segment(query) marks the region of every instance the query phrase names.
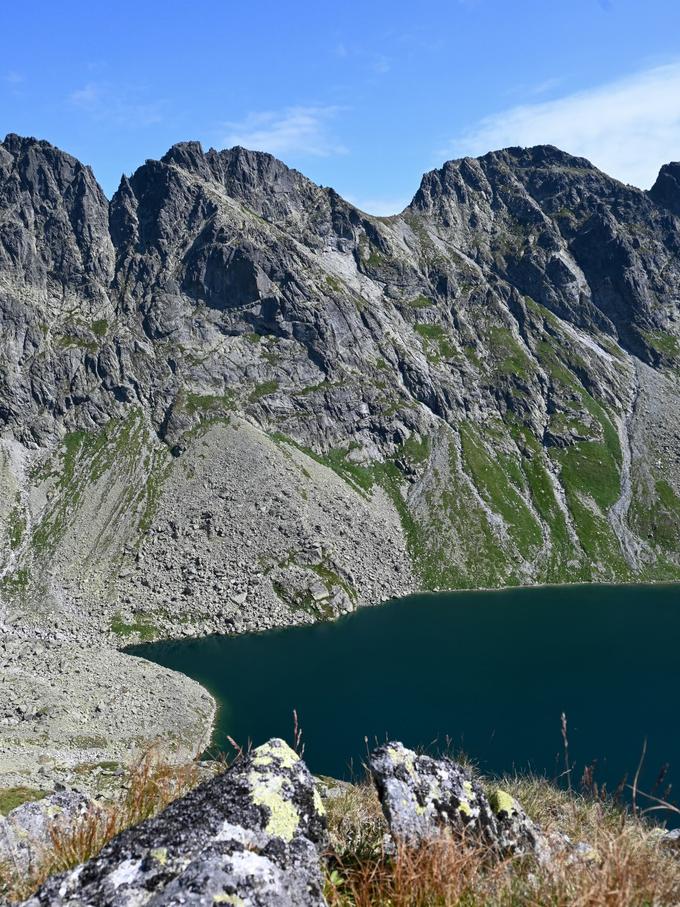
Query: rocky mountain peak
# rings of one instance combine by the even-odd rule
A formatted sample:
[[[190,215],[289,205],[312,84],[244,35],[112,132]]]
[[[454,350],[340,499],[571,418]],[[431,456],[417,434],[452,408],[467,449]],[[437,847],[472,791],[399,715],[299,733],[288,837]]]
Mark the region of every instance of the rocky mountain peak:
[[[110,432],[84,445],[79,457],[93,456],[92,483],[110,481],[110,506],[125,524],[116,535],[101,525],[109,545],[147,546],[148,555],[178,541],[177,519],[212,534],[213,484],[222,481],[224,451],[234,451],[224,496],[244,488],[252,456],[289,470],[277,445],[295,442],[309,488],[286,471],[287,498],[281,520],[327,500],[325,464],[346,486],[333,500],[362,514],[370,489],[382,487],[388,522],[376,529],[375,548],[395,549],[391,527],[403,518],[409,550],[401,577],[417,571],[427,588],[663,575],[680,572],[680,477],[661,471],[666,442],[651,405],[635,409],[640,394],[662,394],[666,411],[676,412],[671,370],[680,367],[680,223],[654,198],[551,146],[508,149],[450,162],[426,175],[413,202],[400,216],[372,218],[270,155],[238,147],[219,151],[184,141],[123,179],[109,206],[88,169],[45,143],[8,137],[0,154],[0,309],[4,363],[0,371],[0,428],[17,443],[38,446],[66,476],[58,494],[34,518],[38,542],[12,561],[40,580],[61,550],[65,564],[89,547],[81,538],[91,514],[69,529],[76,498],[101,513],[99,491],[70,488],[74,459],[59,446],[65,436]],[[327,569],[343,578],[330,597],[340,610],[344,585],[375,600],[383,595],[370,577],[377,569],[349,571],[358,547],[366,548],[366,522],[348,516],[320,575],[304,567],[319,530],[306,518],[272,536],[256,526],[257,507],[243,525],[269,558],[257,597],[274,614],[315,607],[306,595]],[[173,601],[180,612],[194,580],[156,576],[153,595],[127,580],[111,591],[111,601],[131,619],[136,603]],[[239,576],[237,522],[225,511],[215,555]],[[186,465],[206,432],[216,439],[185,503]],[[213,628],[222,587],[212,585],[207,566],[199,590]],[[172,475],[162,520],[146,499]],[[75,570],[48,580],[61,602]],[[116,444],[134,429],[138,440],[125,463]],[[145,497],[133,506],[113,500],[128,485]],[[383,587],[391,594],[406,587],[389,565]],[[186,534],[186,558],[199,542],[193,528]],[[293,561],[279,543],[295,536]],[[112,456],[100,462],[99,442]],[[84,559],[81,574],[97,569]]]
[[[0,209],[6,211],[0,227],[0,265],[30,275],[31,279],[93,288],[92,284],[108,281],[112,273],[113,254],[108,228],[108,201],[89,167],[83,165],[76,158],[45,141],[8,134],[0,148]]]
[[[680,162],[672,162],[663,166],[660,171],[656,181],[649,193],[655,202],[667,209],[680,218]]]

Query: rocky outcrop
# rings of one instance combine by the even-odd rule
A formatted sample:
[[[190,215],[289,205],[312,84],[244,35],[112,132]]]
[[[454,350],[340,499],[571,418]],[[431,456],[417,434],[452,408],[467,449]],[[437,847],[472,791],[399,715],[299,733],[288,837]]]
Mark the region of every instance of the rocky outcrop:
[[[542,833],[527,816],[517,801],[502,789],[495,789],[487,796],[480,783],[462,766],[447,758],[437,759],[416,753],[397,742],[390,742],[380,747],[371,754],[369,765],[392,837],[392,845],[421,846],[449,831],[456,837],[489,846],[503,856],[520,856],[531,854],[543,862],[549,858],[549,846]]]
[[[329,844],[322,796],[329,800],[351,796],[352,784],[313,779],[301,758],[281,740],[275,739],[240,757],[233,765],[169,806],[157,816],[114,837],[96,857],[70,871],[49,879],[24,905],[30,907],[91,904],[100,907],[138,907],[145,905],[210,905],[220,903],[266,907],[323,907],[323,874],[331,871],[337,858]],[[489,861],[523,858],[548,867],[557,859],[571,863],[599,862],[602,858],[586,843],[573,844],[565,835],[553,834],[549,841],[513,797],[498,787],[487,788],[470,771],[448,758],[437,759],[415,753],[396,741],[374,749],[368,760],[390,834],[380,857],[388,866],[403,849],[417,849],[439,842],[455,849],[468,844],[481,848]],[[80,795],[65,793],[16,809],[5,822],[13,859],[28,867],[27,855],[38,852],[59,827],[74,823],[95,806]],[[657,838],[670,845],[675,833],[659,833]],[[8,853],[0,848],[0,860]]]
[[[144,905],[210,905],[220,903],[258,907],[320,907],[325,904],[322,892],[321,852],[325,842],[325,823],[323,808],[312,778],[304,763],[283,741],[275,739],[253,751],[222,774],[204,784],[170,806],[158,816],[114,838],[96,858],[68,873],[52,878],[26,903],[26,907],[95,904],[104,907],[140,907]]]
[[[50,795],[34,802],[27,802],[14,809],[5,817],[0,816],[0,865],[8,867],[20,878],[28,876],[30,870],[39,864],[45,853],[50,851],[53,846],[52,834],[65,834],[96,808],[95,803],[86,795],[70,790],[64,790]]]
[[[680,162],[674,162],[663,166],[655,183],[649,193],[656,203],[666,208],[677,217],[680,217]]]

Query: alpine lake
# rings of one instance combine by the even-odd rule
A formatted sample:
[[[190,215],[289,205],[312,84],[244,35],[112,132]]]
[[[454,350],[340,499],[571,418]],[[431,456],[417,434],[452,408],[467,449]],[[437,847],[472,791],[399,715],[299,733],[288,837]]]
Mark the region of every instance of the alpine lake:
[[[233,752],[228,736],[244,747],[279,735],[292,743],[295,709],[303,737],[305,758],[312,772],[342,778],[360,777],[368,748],[389,738],[434,752],[465,753],[484,773],[533,772],[567,784],[561,715],[566,715],[572,785],[578,787],[584,768],[592,765],[596,782],[611,791],[632,781],[646,745],[639,789],[659,794],[672,781],[680,788],[680,585],[634,586],[590,585],[419,595],[360,610],[338,621],[253,634],[160,642],[131,647],[127,651],[186,674],[204,685],[216,698],[219,708],[210,753]],[[664,765],[670,766],[661,786],[654,786]]]

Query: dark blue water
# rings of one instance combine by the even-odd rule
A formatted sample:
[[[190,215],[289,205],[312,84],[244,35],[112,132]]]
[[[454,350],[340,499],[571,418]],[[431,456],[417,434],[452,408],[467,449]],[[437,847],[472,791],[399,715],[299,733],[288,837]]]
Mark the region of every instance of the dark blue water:
[[[214,694],[221,705],[212,748],[228,750],[227,734],[240,743],[258,743],[274,735],[292,739],[293,709],[297,710],[306,745],[305,758],[313,771],[341,777],[360,769],[368,741],[398,739],[411,746],[451,743],[454,749],[463,749],[483,770],[497,773],[529,769],[553,778],[564,770],[560,716],[566,712],[575,781],[587,764],[597,761],[596,778],[614,788],[627,772],[632,779],[645,739],[648,743],[642,785],[651,790],[660,767],[667,762],[680,787],[680,586],[575,587],[415,596],[358,612],[337,622],[238,637],[216,637],[144,645],[130,651],[195,678]]]

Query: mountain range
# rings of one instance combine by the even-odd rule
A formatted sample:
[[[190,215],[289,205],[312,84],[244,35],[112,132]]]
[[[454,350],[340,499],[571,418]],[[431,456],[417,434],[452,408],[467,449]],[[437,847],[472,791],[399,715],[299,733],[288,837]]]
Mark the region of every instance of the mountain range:
[[[205,151],[195,142],[177,144],[159,161],[146,161],[108,201],[89,167],[44,141],[9,134],[0,149],[0,623],[42,628],[68,639],[110,639],[116,646],[134,639],[263,628],[330,617],[410,591],[589,581],[657,581],[680,577],[680,163],[665,165],[650,192],[622,184],[585,161],[550,146],[507,149],[447,163],[425,175],[410,205],[395,217],[372,217],[268,154],[237,148]]]

